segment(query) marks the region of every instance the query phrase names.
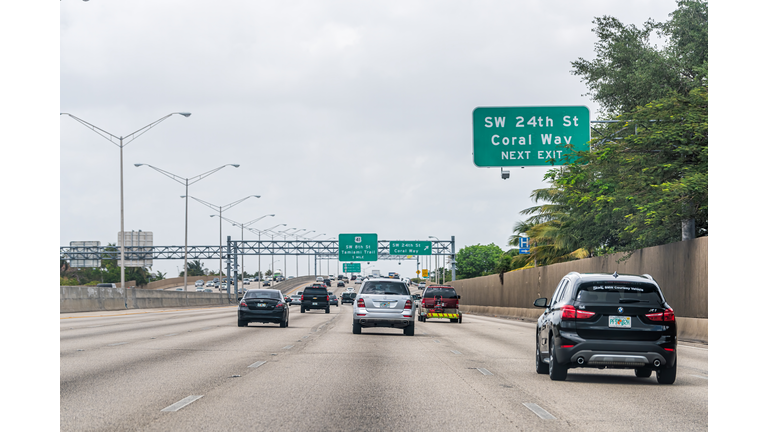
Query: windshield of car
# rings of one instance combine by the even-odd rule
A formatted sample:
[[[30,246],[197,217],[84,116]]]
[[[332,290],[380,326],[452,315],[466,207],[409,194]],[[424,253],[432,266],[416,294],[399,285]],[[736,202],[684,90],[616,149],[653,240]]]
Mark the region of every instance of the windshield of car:
[[[423,298],[434,298],[439,296],[445,299],[458,298],[455,289],[451,288],[428,288],[424,293]]]
[[[404,283],[399,282],[381,281],[367,281],[361,291],[361,294],[395,295],[410,295],[410,294]]]
[[[576,301],[588,303],[646,303],[657,304],[661,303],[661,297],[657,288],[654,284],[619,282],[598,282],[594,283],[585,283],[579,286]]]
[[[279,300],[283,297],[280,292],[271,290],[249,290],[244,297],[247,299],[251,298],[268,299],[274,299]]]

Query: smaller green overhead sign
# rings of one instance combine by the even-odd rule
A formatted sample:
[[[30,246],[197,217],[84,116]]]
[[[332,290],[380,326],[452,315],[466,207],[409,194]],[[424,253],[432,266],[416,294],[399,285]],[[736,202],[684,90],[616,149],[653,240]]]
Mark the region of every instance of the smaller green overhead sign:
[[[432,255],[432,241],[390,241],[389,245],[390,247],[390,255]]]
[[[535,106],[533,107],[478,107],[473,112],[473,156],[475,165],[479,167],[502,167],[543,166],[550,165],[546,160],[555,159],[555,165],[562,165],[568,162],[568,155],[570,151],[565,147],[572,144],[575,150],[584,151],[589,149],[590,131],[590,110],[584,106]]]
[[[346,273],[357,273],[361,272],[361,264],[359,263],[343,263],[343,272]]]

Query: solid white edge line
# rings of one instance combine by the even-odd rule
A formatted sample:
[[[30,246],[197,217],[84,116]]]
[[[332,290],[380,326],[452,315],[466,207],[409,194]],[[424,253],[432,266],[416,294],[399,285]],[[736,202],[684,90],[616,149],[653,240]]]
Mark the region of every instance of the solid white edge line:
[[[248,368],[256,368],[266,363],[266,361],[258,361],[248,366]]]
[[[492,375],[494,374],[484,368],[475,368],[484,375],[489,376],[487,375]]]
[[[534,403],[523,403],[524,407],[525,406],[534,413],[541,418],[545,420],[555,420],[556,418],[538,405]]]
[[[203,397],[203,395],[191,395],[161,410],[163,412],[175,412],[197,400]]]

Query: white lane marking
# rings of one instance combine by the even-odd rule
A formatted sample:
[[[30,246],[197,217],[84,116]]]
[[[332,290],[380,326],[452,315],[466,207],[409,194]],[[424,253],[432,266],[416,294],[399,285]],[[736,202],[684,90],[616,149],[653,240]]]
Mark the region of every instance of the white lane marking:
[[[683,347],[693,349],[703,350],[708,351],[708,348],[704,348],[691,346],[679,344],[678,347]]]
[[[117,343],[109,344],[109,346],[115,346],[129,343],[127,342],[121,342]]]
[[[451,351],[451,352],[457,355],[461,355],[462,353],[458,351],[454,350]]]
[[[484,375],[494,375],[491,372],[486,369],[482,368],[475,368]]]
[[[248,368],[257,368],[262,365],[266,363],[266,361],[258,361],[248,366]]]
[[[440,341],[435,339],[434,342],[436,343],[440,343]]]
[[[166,412],[175,412],[197,400],[203,397],[203,395],[191,395],[161,410],[161,411]]]
[[[295,346],[293,345],[288,345],[286,346],[285,346],[281,349],[290,349]]]
[[[708,377],[703,376],[699,375],[693,375],[691,376],[696,377],[708,380]]]
[[[524,403],[522,404],[541,418],[545,420],[552,420],[556,419],[556,418],[538,405],[534,403]]]

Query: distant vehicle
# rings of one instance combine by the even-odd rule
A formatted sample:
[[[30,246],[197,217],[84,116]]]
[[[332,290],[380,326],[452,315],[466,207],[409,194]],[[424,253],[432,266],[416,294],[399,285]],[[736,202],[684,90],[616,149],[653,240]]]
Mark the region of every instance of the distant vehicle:
[[[377,278],[381,277],[381,275],[380,270],[372,270],[371,273],[372,276]]]
[[[317,282],[323,282],[324,280],[325,279],[321,276],[317,276],[316,279]]]
[[[337,287],[343,287],[345,286],[344,282],[340,280],[340,281],[337,282]]]
[[[96,285],[97,287],[101,287],[116,288],[116,284],[114,283],[101,283]]]
[[[293,279],[296,277],[294,276],[288,276],[288,279]]]
[[[459,309],[459,301],[460,297],[456,292],[454,288],[450,286],[440,286],[432,285],[424,290],[421,302],[421,309],[419,315],[419,320],[425,323],[428,318],[447,318],[453,323],[462,323],[462,314]]]
[[[249,322],[272,323],[278,323],[281,328],[288,327],[289,319],[289,309],[286,304],[283,295],[280,291],[272,289],[254,289],[247,292],[240,301],[238,309],[238,327],[243,327],[247,326]]]
[[[329,294],[329,304],[332,305],[339,306],[339,302],[337,296],[333,294]]]
[[[326,286],[330,287],[331,285],[331,280],[327,278],[323,280],[323,282]]]
[[[358,279],[360,278],[356,279],[355,278],[354,284],[362,284],[362,279]]]
[[[215,284],[218,284],[220,281],[218,277],[216,277],[211,281]]]
[[[264,287],[268,287],[271,286],[271,281],[268,279],[267,281],[263,282],[262,286]]]
[[[330,313],[330,297],[328,293],[327,288],[324,284],[314,284],[313,286],[305,288],[302,295],[301,308],[301,313],[303,313],[307,310],[318,309],[324,309],[326,313]]]
[[[195,291],[198,292],[203,292],[204,290],[205,289],[201,286],[198,287],[197,286]]]
[[[176,288],[176,291],[183,291],[183,288]]]
[[[211,289],[208,288],[204,289],[204,292],[212,293],[214,291]]]
[[[203,287],[204,285],[204,280],[200,279],[202,280],[197,280],[195,283],[195,287]]]
[[[354,292],[347,291],[347,292],[342,293],[341,298],[341,302],[342,304],[347,303],[354,303],[354,299],[356,295]]]
[[[291,297],[290,295],[291,302],[290,300],[290,305],[301,305],[301,295],[293,295]]]
[[[424,282],[420,282],[418,285],[418,289],[422,289],[426,288],[426,283]]]
[[[208,287],[212,287],[214,286],[214,282],[212,281],[208,281],[205,286]]]

